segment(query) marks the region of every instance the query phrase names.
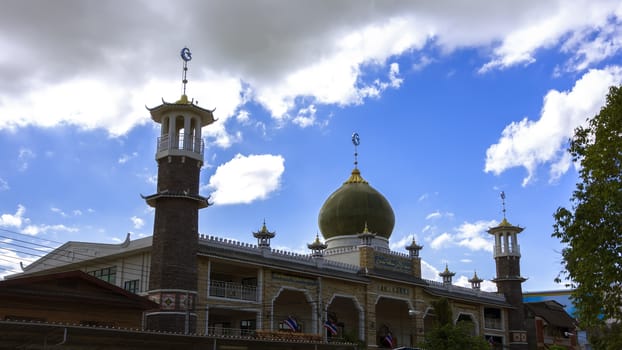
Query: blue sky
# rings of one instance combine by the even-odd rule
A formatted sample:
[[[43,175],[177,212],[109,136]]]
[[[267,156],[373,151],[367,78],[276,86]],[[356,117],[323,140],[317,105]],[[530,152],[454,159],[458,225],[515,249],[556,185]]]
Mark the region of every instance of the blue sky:
[[[0,16],[0,241],[0,276],[19,271],[19,261],[28,264],[49,249],[68,241],[119,243],[129,231],[134,239],[152,234],[153,213],[140,196],[154,193],[157,168],[154,158],[158,128],[144,107],[178,99],[181,94],[181,47],[188,46],[194,55],[189,64],[187,94],[205,108],[213,109],[218,122],[203,129],[207,147],[201,177],[201,194],[211,196],[214,205],[200,212],[199,232],[254,243],[252,235],[265,222],[277,235],[271,246],[303,253],[318,232],[317,215],[325,199],[347,179],[353,166],[352,132],[360,133],[359,166],[363,177],[391,202],[397,221],[389,244],[400,252],[414,238],[423,245],[424,277],[434,280],[446,264],[455,272],[454,282],[464,285],[474,271],[487,281],[495,276],[491,237],[485,231],[503,218],[500,192],[505,191],[508,221],[526,228],[520,236],[524,290],[533,291],[564,288],[552,282],[559,271],[561,246],[551,235],[555,208],[567,205],[578,180],[576,169],[564,151],[573,129],[600,110],[609,86],[622,83],[622,6],[616,1],[526,1],[518,3],[491,1],[456,2],[288,1],[139,2],[43,1],[7,1]],[[482,285],[494,291],[489,280]]]

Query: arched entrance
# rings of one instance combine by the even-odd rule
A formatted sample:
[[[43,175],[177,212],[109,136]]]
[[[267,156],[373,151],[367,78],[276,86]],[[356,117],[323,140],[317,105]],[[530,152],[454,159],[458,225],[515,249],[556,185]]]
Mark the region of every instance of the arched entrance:
[[[381,348],[391,348],[401,346],[412,346],[415,338],[415,325],[413,317],[409,315],[409,311],[413,306],[406,300],[397,299],[385,297],[380,297],[376,304],[376,344]]]
[[[457,319],[456,320],[456,324],[461,323],[465,324],[465,325],[468,329],[469,330],[471,335],[475,336],[475,335],[479,334],[479,330],[477,324],[474,319],[472,314],[464,313],[460,313]]]
[[[424,333],[427,333],[431,331],[435,328],[436,324],[436,315],[434,314],[434,310],[432,307],[428,307],[424,313],[423,317],[424,329]]]
[[[350,342],[355,342],[358,340],[364,339],[363,334],[364,321],[362,308],[356,299],[351,296],[344,296],[334,295],[327,305],[327,310],[324,322],[328,322],[333,326],[336,331],[332,331],[325,325],[326,338],[344,340]]]
[[[275,330],[296,332],[309,333],[317,333],[317,307],[306,290],[301,290],[283,287],[277,294],[272,303],[271,324],[271,329]]]

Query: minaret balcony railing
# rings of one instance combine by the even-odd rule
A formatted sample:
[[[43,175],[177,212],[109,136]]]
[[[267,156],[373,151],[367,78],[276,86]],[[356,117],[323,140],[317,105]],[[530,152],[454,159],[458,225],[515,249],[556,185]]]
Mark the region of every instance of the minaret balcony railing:
[[[158,155],[169,153],[165,155],[183,155],[187,153],[199,155],[203,158],[204,150],[204,142],[202,138],[198,137],[188,137],[183,133],[178,133],[175,138],[171,138],[169,134],[163,135],[157,139],[157,151]]]
[[[520,249],[520,245],[515,245],[509,249],[509,252],[506,248],[505,250],[500,246],[498,246],[494,247],[494,253],[493,257],[496,258],[496,257],[509,256],[515,256],[519,257],[521,256]]]

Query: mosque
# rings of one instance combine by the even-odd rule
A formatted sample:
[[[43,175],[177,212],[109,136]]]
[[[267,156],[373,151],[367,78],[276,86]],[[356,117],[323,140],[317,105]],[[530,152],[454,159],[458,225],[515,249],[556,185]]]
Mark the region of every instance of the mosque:
[[[309,254],[300,254],[273,249],[270,242],[278,235],[265,222],[252,233],[256,245],[200,234],[198,223],[199,210],[210,207],[209,198],[199,195],[199,174],[203,163],[204,149],[201,130],[214,122],[213,111],[200,107],[185,95],[187,63],[191,56],[182,52],[184,63],[184,94],[174,103],[165,102],[149,110],[152,120],[161,126],[155,156],[158,166],[157,188],[154,193],[143,197],[147,204],[155,209],[153,236],[132,240],[129,235],[121,245],[69,241],[23,269],[17,277],[39,276],[78,270],[132,293],[149,299],[153,306],[145,310],[139,326],[144,330],[215,337],[233,337],[243,344],[246,339],[279,340],[284,343],[299,344],[355,344],[360,348],[380,348],[415,347],[433,327],[435,317],[431,302],[443,297],[448,299],[456,321],[472,322],[474,334],[488,339],[494,349],[528,349],[521,284],[526,280],[520,275],[520,248],[518,237],[523,228],[510,224],[506,218],[488,231],[494,238],[494,258],[498,293],[480,290],[481,279],[476,274],[470,279],[471,289],[452,284],[453,273],[447,266],[441,274],[442,282],[422,279],[420,253],[423,247],[413,240],[405,254],[391,250],[389,244],[395,221],[394,213],[388,200],[367,181],[356,163],[352,171],[341,179],[325,179],[341,184],[326,200],[319,211],[318,223],[321,234],[308,244]],[[358,136],[354,134],[353,143],[358,146]],[[109,325],[116,326],[113,316]]]

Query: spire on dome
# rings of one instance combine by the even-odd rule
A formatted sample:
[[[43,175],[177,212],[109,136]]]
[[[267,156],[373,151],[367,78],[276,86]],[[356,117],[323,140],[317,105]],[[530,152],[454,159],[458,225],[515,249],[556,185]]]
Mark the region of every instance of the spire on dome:
[[[350,177],[343,183],[346,184],[359,183],[368,184],[368,182],[363,178],[362,177],[360,172],[358,168],[354,168],[351,173]]]
[[[177,103],[182,104],[188,104],[188,98],[186,94],[186,86],[188,81],[187,78],[187,72],[188,68],[187,67],[188,63],[192,58],[192,54],[188,48],[184,47],[180,52],[180,56],[183,60],[182,81],[182,95],[180,99]]]
[[[351,139],[354,146],[354,168],[351,173],[351,176],[343,184],[357,183],[361,183],[368,184],[368,182],[362,178],[361,174],[358,168],[358,155],[357,148],[360,144],[360,138],[358,133],[354,132]]]
[[[358,165],[358,161],[357,156],[358,158],[357,148],[360,143],[360,138],[358,133],[356,132],[355,131],[352,135],[352,144],[353,142],[355,152],[354,153],[354,167],[356,170]]]

